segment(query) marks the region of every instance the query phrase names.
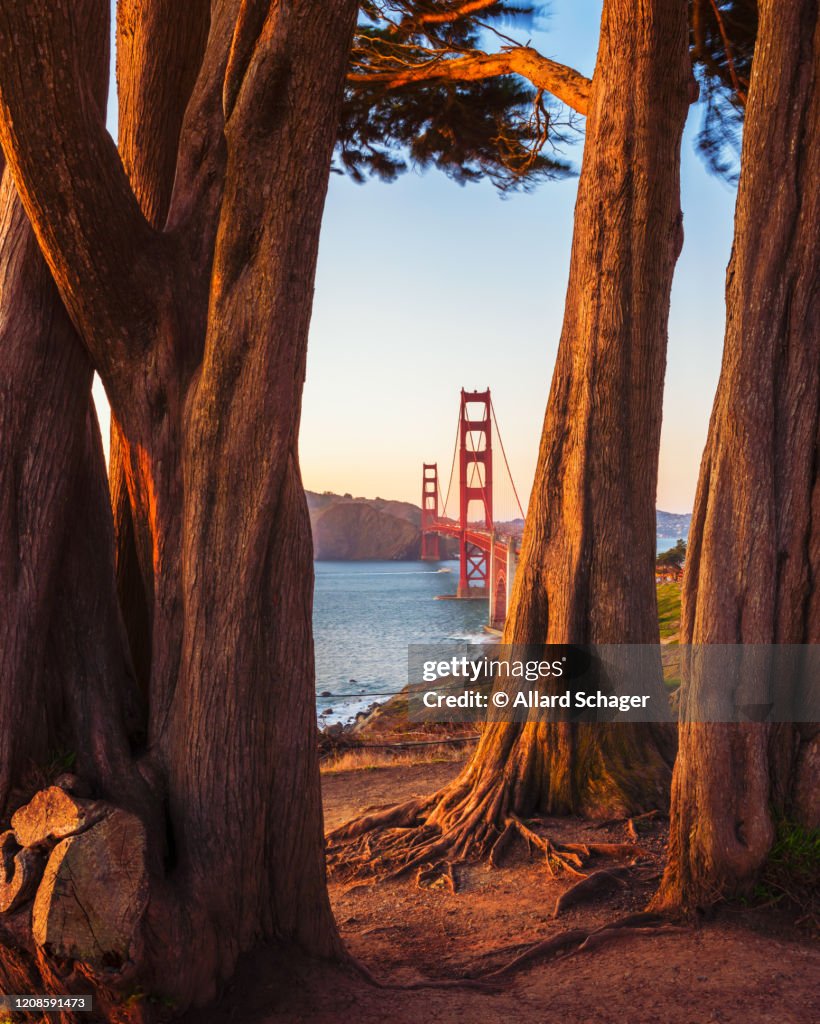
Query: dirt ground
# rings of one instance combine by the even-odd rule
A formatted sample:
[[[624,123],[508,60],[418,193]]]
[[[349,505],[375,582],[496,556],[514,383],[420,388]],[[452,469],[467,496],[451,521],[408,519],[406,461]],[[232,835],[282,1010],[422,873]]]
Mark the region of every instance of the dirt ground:
[[[457,867],[457,894],[444,887],[418,888],[413,879],[369,886],[333,881],[329,891],[346,947],[385,988],[366,983],[355,971],[303,963],[282,963],[273,950],[246,962],[216,1009],[189,1016],[200,1024],[343,1024],[508,1024],[512,1022],[578,1024],[805,1024],[820,1020],[820,952],[809,936],[794,929],[782,915],[726,908],[697,928],[623,935],[618,940],[575,955],[534,960],[491,993],[457,985],[459,979],[484,975],[508,963],[531,944],[572,929],[599,927],[644,907],[661,871],[666,822],[652,821],[639,830],[640,852],[624,882],[609,893],[552,917],[557,897],[572,884],[570,879],[550,877],[540,853],[529,857],[523,845],[512,849],[501,870],[475,865]],[[325,775],[323,780],[327,828],[332,828],[365,807],[429,793],[454,776],[459,764],[430,764]],[[631,842],[623,824],[595,828],[583,821],[545,820],[536,829],[562,842]],[[592,858],[585,870],[630,863]],[[452,987],[403,989],[399,986],[429,981]]]

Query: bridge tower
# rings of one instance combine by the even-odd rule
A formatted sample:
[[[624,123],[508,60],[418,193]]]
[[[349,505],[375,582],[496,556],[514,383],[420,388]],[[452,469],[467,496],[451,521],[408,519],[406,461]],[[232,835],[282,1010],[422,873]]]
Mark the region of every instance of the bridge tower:
[[[484,515],[483,528],[493,536],[491,396],[490,389],[483,391],[467,391],[462,388],[461,395],[459,439],[460,523],[460,572],[457,596],[462,598],[488,596],[489,553],[468,540],[470,505],[475,502],[482,503]]]
[[[438,517],[438,504],[439,490],[437,470],[437,463],[423,465],[422,499],[421,504],[421,552],[420,556],[422,560],[436,561],[440,560],[440,550],[439,535],[431,531],[432,524]]]

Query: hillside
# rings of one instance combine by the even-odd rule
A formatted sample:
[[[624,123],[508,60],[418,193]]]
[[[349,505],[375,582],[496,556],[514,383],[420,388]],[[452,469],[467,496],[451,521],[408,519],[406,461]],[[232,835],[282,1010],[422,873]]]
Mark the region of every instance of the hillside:
[[[380,498],[354,497],[350,494],[341,495],[330,492],[321,493],[308,491],[307,496],[313,533],[316,560],[412,560],[418,558],[420,547],[420,508],[413,503]],[[659,537],[687,538],[692,515],[669,513],[658,509],[656,530]],[[442,557],[457,557],[456,543],[442,539]],[[505,525],[512,534],[523,531],[523,521],[516,520]]]
[[[687,540],[692,518],[690,513],[683,514],[666,512],[662,510],[656,510],[656,534],[659,537]]]
[[[343,500],[311,514],[315,556],[317,560],[412,560],[419,558],[420,534],[418,527],[407,520],[381,510],[368,502]]]

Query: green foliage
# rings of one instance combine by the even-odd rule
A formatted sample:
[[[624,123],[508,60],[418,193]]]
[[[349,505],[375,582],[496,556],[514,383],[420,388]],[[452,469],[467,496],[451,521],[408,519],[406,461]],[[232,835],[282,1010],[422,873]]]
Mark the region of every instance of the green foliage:
[[[758,23],[757,0],[689,0],[691,55],[699,84],[703,118],[696,145],[708,168],[714,173],[733,183],[737,181],[743,121]]]
[[[51,760],[46,769],[46,774],[50,777],[56,777],[62,774],[73,770],[76,760],[76,752],[72,750],[62,750],[53,752]]]
[[[519,76],[508,75],[473,81],[436,80],[395,86],[385,81],[349,83],[346,89],[334,170],[346,173],[361,184],[371,175],[390,182],[409,169],[438,168],[461,185],[488,177],[501,192],[531,188],[542,180],[568,177],[574,170],[557,154],[557,147],[575,140],[572,117],[560,105]],[[481,53],[486,36],[501,32],[501,26],[531,23],[537,7],[503,0],[466,15],[451,14],[463,5],[462,0],[364,0],[350,66],[354,73],[388,74]]]
[[[679,539],[675,545],[666,551],[661,553],[657,556],[656,563],[659,566],[671,566],[680,568],[684,564],[687,548],[686,540]]]
[[[815,930],[820,929],[820,829],[809,829],[783,818],[778,824],[775,840],[755,894],[756,898],[771,904],[786,902],[798,908],[801,913],[800,921],[807,924]]]
[[[562,178],[575,172],[560,152],[577,139],[578,117],[518,75],[507,75],[470,82],[434,80],[394,86],[387,80],[347,83],[334,169],[362,183],[371,175],[390,182],[409,169],[437,168],[462,185],[488,177],[502,192],[531,188],[543,180]],[[505,34],[509,28],[530,28],[548,5],[507,0],[483,3],[464,0],[362,0],[358,27],[352,53],[351,72],[360,75],[442,66],[451,60],[528,43],[526,35],[514,40]],[[732,183],[736,180],[744,113],[758,23],[757,0],[689,0],[691,54],[699,86],[703,118],[696,145],[708,168]]]

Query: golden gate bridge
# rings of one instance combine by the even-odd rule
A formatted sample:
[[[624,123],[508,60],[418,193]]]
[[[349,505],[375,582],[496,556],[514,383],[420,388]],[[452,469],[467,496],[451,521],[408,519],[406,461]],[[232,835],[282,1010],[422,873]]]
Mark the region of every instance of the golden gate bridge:
[[[498,520],[499,492],[493,470],[493,426],[506,472],[502,479],[510,485],[515,510],[523,523],[524,512],[510,471],[489,389],[482,391],[468,391],[462,388],[457,429],[447,493],[444,497],[440,487],[437,463],[423,463],[421,518],[421,559],[440,561],[440,537],[456,538],[459,544],[459,583],[454,599],[489,599],[488,623],[491,629],[502,629],[509,603],[520,547],[520,533],[515,527],[514,516],[510,521]],[[457,499],[457,517],[448,515],[448,504],[452,497],[456,463],[458,463]],[[480,505],[478,519],[470,508]],[[494,496],[496,501],[496,516],[494,520]]]

